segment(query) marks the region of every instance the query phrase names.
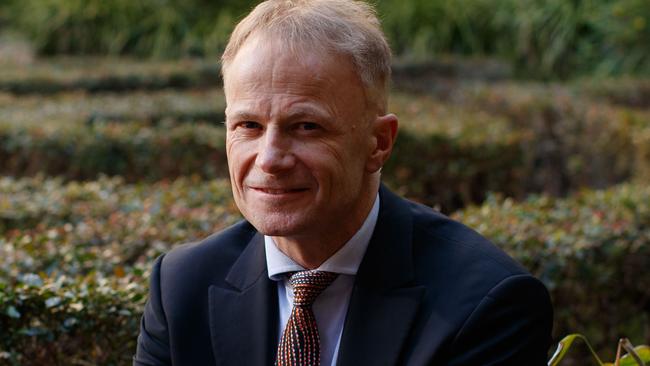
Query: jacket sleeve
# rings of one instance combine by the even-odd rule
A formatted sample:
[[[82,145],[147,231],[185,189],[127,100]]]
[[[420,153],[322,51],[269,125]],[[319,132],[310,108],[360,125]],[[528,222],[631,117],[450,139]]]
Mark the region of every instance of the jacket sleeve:
[[[547,365],[547,354],[551,341],[553,312],[548,292],[540,281],[529,275],[515,275],[506,278],[496,285],[482,300],[466,321],[452,343],[450,349],[447,365]]]
[[[140,333],[137,340],[137,347],[136,354],[133,359],[133,366],[171,365],[169,345],[169,340],[166,317],[161,300],[161,293],[160,274],[163,255],[158,258],[153,266],[150,279],[149,297],[145,306],[144,313],[141,320]]]

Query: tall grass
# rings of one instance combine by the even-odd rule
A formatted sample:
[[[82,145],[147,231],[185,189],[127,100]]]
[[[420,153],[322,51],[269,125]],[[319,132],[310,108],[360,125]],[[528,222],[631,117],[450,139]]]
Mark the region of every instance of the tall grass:
[[[449,54],[477,57],[496,57],[512,64],[521,76],[543,79],[560,79],[584,75],[618,75],[623,74],[650,75],[650,0],[369,0],[376,4],[395,53],[402,58],[429,59]],[[42,54],[102,54],[173,58],[191,55],[216,56],[222,51],[235,24],[258,0],[3,0],[0,4],[0,27],[15,29],[28,36]]]

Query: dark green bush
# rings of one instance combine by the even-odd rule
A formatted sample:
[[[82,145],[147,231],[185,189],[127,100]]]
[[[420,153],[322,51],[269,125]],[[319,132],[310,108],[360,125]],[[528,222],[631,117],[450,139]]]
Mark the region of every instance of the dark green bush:
[[[0,365],[85,365],[90,364],[113,365],[130,365],[135,348],[140,318],[146,297],[145,278],[149,273],[140,273],[116,278],[100,278],[93,276],[70,278],[63,276],[52,278],[42,278],[35,274],[25,274],[15,284],[7,285],[0,283]]]
[[[555,310],[554,335],[559,337],[572,332],[584,333],[601,350],[615,343],[621,335],[647,343],[650,339],[647,330],[650,325],[650,294],[646,286],[650,281],[650,189],[647,184],[619,186],[605,191],[584,191],[566,199],[557,199],[546,196],[529,198],[522,203],[515,203],[510,199],[490,198],[484,205],[467,209],[453,216],[483,234],[520,261],[550,288]],[[611,353],[606,358],[614,358]]]
[[[644,130],[650,127],[650,114],[596,103],[572,94],[564,88],[525,87],[506,84],[493,87],[468,88],[447,105],[428,97],[394,92],[390,107],[403,121],[395,151],[382,173],[388,184],[407,196],[431,205],[436,205],[446,212],[483,200],[488,191],[497,191],[519,199],[531,192],[545,192],[560,196],[583,187],[604,188],[630,179],[647,177],[650,164]],[[95,179],[100,174],[121,175],[131,182],[143,179],[150,181],[195,174],[207,179],[227,176],[223,128],[219,125],[174,123],[174,117],[189,116],[203,105],[210,105],[212,99],[221,99],[212,104],[223,103],[222,94],[215,92],[196,94],[163,92],[149,97],[135,95],[131,98],[111,96],[83,97],[63,95],[54,102],[44,101],[38,108],[39,98],[12,101],[10,96],[5,116],[17,120],[0,125],[0,173],[13,176],[60,175],[70,179]],[[115,120],[129,119],[130,114],[145,122],[97,123],[89,124],[57,122],[59,118],[73,118],[74,111],[87,122],[93,115]],[[38,123],[39,118],[51,118],[47,123]],[[203,110],[218,114],[214,108]]]
[[[157,183],[151,186],[126,184],[116,178],[84,183],[64,183],[59,179],[19,179],[3,178],[0,182],[0,214],[5,223],[0,233],[0,362],[16,365],[95,363],[127,366],[132,356],[145,294],[148,271],[155,257],[177,243],[194,240],[231,223],[238,218],[226,181],[204,182],[188,179]],[[586,334],[600,350],[611,344],[622,334],[647,343],[646,329],[650,323],[650,299],[647,288],[650,260],[650,188],[645,185],[623,185],[604,191],[583,191],[570,198],[532,197],[520,203],[491,196],[483,206],[468,208],[454,216],[484,234],[520,261],[551,289],[555,310],[555,337],[577,331]]]
[[[0,174],[16,176],[32,176],[40,173],[53,176],[60,175],[70,179],[94,179],[101,174],[119,175],[131,182],[144,179],[149,181],[195,174],[207,179],[227,176],[223,128],[202,124],[186,124],[154,127],[137,123],[100,124],[90,126],[66,125],[48,125],[23,127],[10,124],[0,126]],[[492,189],[518,187],[511,178],[516,177],[521,168],[520,150],[522,145],[520,137],[514,134],[493,137],[484,129],[462,129],[458,132],[406,130],[401,132],[400,140],[394,156],[386,167],[385,174],[389,183],[415,199],[440,206],[447,211],[481,199],[486,191]],[[461,195],[448,194],[450,187],[461,189]],[[509,195],[517,193],[505,190]]]
[[[40,173],[51,175],[62,175],[69,179],[95,179],[99,174],[120,175],[131,181],[142,179],[155,180],[195,174],[210,178],[227,175],[227,171],[224,144],[224,129],[204,124],[188,124],[153,127],[137,123],[120,123],[116,124],[95,124],[89,127],[76,125],[65,126],[47,125],[24,127],[9,125],[0,125],[0,173],[7,175],[33,175]]]
[[[0,178],[0,283],[24,273],[43,273],[49,276],[59,275],[76,276],[97,273],[107,277],[130,266],[147,264],[150,259],[167,250],[175,243],[199,239],[232,223],[240,217],[232,201],[229,183],[225,180],[201,181],[196,178],[183,178],[170,182],[164,181],[151,184],[125,184],[122,179],[101,177],[98,181],[65,183],[60,179],[46,179],[40,177],[19,179]]]
[[[574,87],[577,91],[598,101],[602,101],[617,105],[645,109],[650,109],[650,79],[628,78],[619,78],[617,79],[591,80],[585,80],[574,83]]]
[[[81,183],[75,182],[65,183],[60,179],[22,179],[0,178],[0,364],[19,365],[62,365],[81,364],[128,365],[134,352],[140,316],[146,295],[146,280],[152,260],[175,244],[202,238],[240,219],[231,199],[230,187],[227,181],[208,182],[185,178],[170,182],[130,185],[117,178]]]
[[[645,0],[591,1],[539,0],[504,0],[496,2],[487,0],[376,0],[376,4],[390,42],[398,55],[408,58],[430,58],[445,54],[497,57],[506,60],[524,76],[536,78],[564,78],[579,75],[650,74],[650,4]],[[86,0],[13,0],[0,3],[0,26],[26,34],[43,54],[122,54],[161,57],[178,57],[192,55],[218,55],[224,47],[235,24],[258,1],[226,0],[208,2],[200,0],[168,1]]]
[[[173,61],[150,61],[145,62],[127,58],[93,57],[83,57],[67,58],[50,58],[45,61],[38,61],[32,64],[22,64],[18,65],[8,64],[0,68],[0,91],[9,92],[16,94],[48,94],[69,91],[104,92],[119,92],[135,90],[157,90],[169,88],[182,89],[220,86],[221,80],[217,59],[194,60],[188,59]]]
[[[202,89],[204,90],[180,91],[171,90],[143,92],[90,94],[77,92],[44,96],[38,95],[20,96],[0,93],[0,121],[25,128],[29,126],[41,126],[45,124],[50,128],[57,126],[65,128],[101,122],[125,122],[140,121],[143,125],[176,124],[190,122],[203,122],[219,126],[224,120],[225,98],[222,89]]]
[[[583,187],[602,188],[625,181],[639,175],[650,163],[643,154],[645,144],[637,138],[650,124],[650,114],[642,110],[619,107],[588,98],[587,93],[560,85],[500,83],[491,85],[479,85],[463,88],[449,97],[448,102],[471,111],[481,111],[507,119],[512,130],[531,134],[530,144],[525,147],[526,153],[524,158],[529,172],[521,183],[530,192],[545,192],[555,195],[563,195]]]

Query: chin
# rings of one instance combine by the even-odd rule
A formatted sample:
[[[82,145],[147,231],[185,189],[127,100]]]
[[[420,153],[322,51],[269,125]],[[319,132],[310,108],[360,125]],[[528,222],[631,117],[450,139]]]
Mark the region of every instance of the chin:
[[[306,220],[294,217],[291,215],[276,213],[268,213],[253,215],[245,215],[246,219],[261,233],[268,236],[277,236],[281,237],[298,235],[299,233],[303,232],[305,228],[310,226]]]

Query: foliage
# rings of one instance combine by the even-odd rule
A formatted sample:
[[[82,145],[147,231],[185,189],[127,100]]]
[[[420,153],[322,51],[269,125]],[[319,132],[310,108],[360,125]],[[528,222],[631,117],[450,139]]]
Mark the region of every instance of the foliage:
[[[140,317],[146,296],[146,287],[143,279],[149,273],[137,272],[121,278],[106,278],[91,276],[71,278],[64,276],[53,278],[39,276],[35,274],[24,274],[15,285],[0,284],[0,360],[3,365],[80,365],[91,364],[114,365],[129,365],[134,352]]]
[[[507,83],[497,86],[478,87],[466,95],[466,100],[459,102],[464,106],[506,117],[514,129],[521,129],[533,134],[532,143],[528,147],[528,163],[534,167],[530,171],[535,173],[526,176],[524,185],[532,192],[542,191],[557,195],[563,195],[582,187],[603,188],[634,177],[640,166],[648,166],[650,162],[642,156],[643,146],[635,141],[635,136],[650,126],[650,114],[591,101],[561,86],[555,85],[548,86],[512,84]]]
[[[8,92],[16,94],[50,94],[67,91],[106,92],[118,92],[134,90],[158,90],[166,88],[174,88],[178,89],[207,87],[220,85],[221,81],[219,66],[215,61],[203,60],[151,61],[144,62],[129,58],[69,57],[59,57],[33,63],[17,65],[7,64],[0,68],[0,91]]]
[[[170,248],[173,244],[199,239],[232,223],[240,217],[232,201],[229,183],[225,181],[202,182],[197,179],[182,178],[171,182],[164,181],[149,185],[140,183],[134,185],[126,184],[120,179],[103,177],[97,181],[83,183],[73,182],[65,183],[60,179],[46,179],[39,177],[23,179],[0,178],[0,283],[12,278],[17,278],[23,273],[42,273],[49,277],[58,275],[75,276],[97,273],[109,277],[137,264],[148,265],[148,261]]]
[[[144,125],[177,124],[184,122],[204,122],[214,125],[219,125],[224,121],[225,99],[222,89],[200,89],[180,91],[171,90],[151,91],[134,91],[127,93],[94,93],[72,92],[45,96],[37,95],[26,95],[0,94],[0,121],[7,121],[2,124],[9,124],[25,128],[29,126],[54,126],[82,128],[84,123],[89,125],[101,122],[128,122],[139,121]]]
[[[98,123],[91,126],[42,125],[25,127],[10,125],[0,125],[0,160],[3,174],[33,175],[41,172],[50,175],[64,175],[70,179],[93,179],[101,173],[112,175],[120,175],[131,181],[144,178],[151,180],[197,174],[206,177],[226,176],[227,172],[224,142],[224,129],[201,123],[154,127],[139,123],[114,123],[110,124]]]
[[[392,93],[389,109],[400,117],[402,126],[394,153],[383,171],[386,182],[406,196],[436,206],[447,212],[484,199],[487,192],[497,191],[519,199],[532,192],[545,192],[560,196],[583,187],[603,188],[635,177],[641,181],[650,174],[650,150],[650,113],[591,101],[564,87],[502,83],[489,86],[481,84],[459,88],[443,102],[431,97],[397,92]],[[60,175],[70,179],[95,179],[100,174],[121,175],[131,182],[143,179],[148,181],[194,174],[208,179],[227,176],[223,128],[214,122],[223,120],[224,95],[220,89],[182,91],[161,91],[147,94],[139,92],[126,95],[65,93],[49,97],[0,95],[1,117],[8,121],[0,124],[0,173],[15,176]],[[200,121],[191,124],[182,121]]]
[[[227,181],[206,182],[194,179],[181,179],[171,182],[127,184],[117,178],[82,183],[42,178],[1,178],[0,183],[0,215],[3,225],[0,229],[0,292],[0,353],[10,364],[25,365],[48,363],[69,364],[85,362],[105,364],[129,364],[128,356],[132,355],[146,289],[148,269],[159,254],[182,242],[196,240],[239,219]],[[571,198],[532,197],[521,203],[491,197],[483,206],[469,208],[456,214],[456,218],[481,231],[542,279],[551,291],[556,311],[555,334],[565,334],[570,329],[584,332],[600,348],[615,341],[621,333],[643,340],[644,328],[650,320],[648,312],[650,301],[645,284],[650,280],[646,269],[650,263],[650,188],[644,185],[623,185],[604,191],[584,191]]]
[[[53,176],[60,175],[70,179],[95,179],[99,174],[120,175],[130,182],[141,180],[155,180],[195,174],[208,179],[227,176],[225,149],[225,129],[202,123],[153,126],[145,123],[119,123],[97,123],[89,126],[76,124],[0,124],[0,174],[19,176],[31,176],[40,173]],[[455,132],[430,129],[423,131],[405,129],[400,136],[401,141],[384,172],[388,182],[410,196],[425,202],[438,204],[447,211],[481,199],[487,190],[519,186],[510,183],[520,167],[521,136],[513,133],[498,134],[485,129],[457,128]],[[450,186],[457,187],[462,193],[455,195],[448,194]],[[495,122],[495,131],[499,131],[497,119],[493,121],[488,117],[478,121]],[[417,154],[425,159],[411,159],[412,154]]]
[[[456,214],[456,218],[483,234],[520,261],[550,289],[554,305],[556,322],[553,329],[556,335],[579,331],[594,341],[598,349],[616,341],[621,333],[633,339],[644,339],[647,326],[650,322],[650,296],[646,285],[650,280],[647,269],[650,264],[650,186],[642,185],[623,185],[604,191],[583,191],[563,200],[547,196],[531,197],[520,203],[492,196],[482,206],[469,208]]]
[[[563,78],[579,75],[650,74],[650,46],[646,40],[650,38],[650,4],[645,0],[575,0],[505,0],[497,2],[486,0],[375,0],[384,28],[398,56],[412,59],[433,58],[445,54],[497,57],[508,61],[523,75],[535,78]],[[36,44],[42,54],[120,54],[161,57],[178,57],[192,55],[217,56],[224,47],[235,24],[257,1],[251,0],[239,1],[225,0],[208,2],[203,0],[169,1],[146,0],[135,2],[123,0],[25,0],[4,2],[0,7],[0,24],[28,35]]]
[[[593,349],[587,338],[580,334],[570,334],[562,339],[559,343],[557,349],[549,362],[549,366],[558,366],[566,356],[569,350],[576,340],[580,340],[584,342],[588,348],[593,358],[599,366],[645,366],[645,363],[650,362],[650,347],[645,345],[634,347],[631,344],[626,338],[619,340],[619,349],[617,352],[617,359],[612,363],[603,363],[596,353]],[[620,353],[621,349],[625,349],[628,353],[620,357]]]

